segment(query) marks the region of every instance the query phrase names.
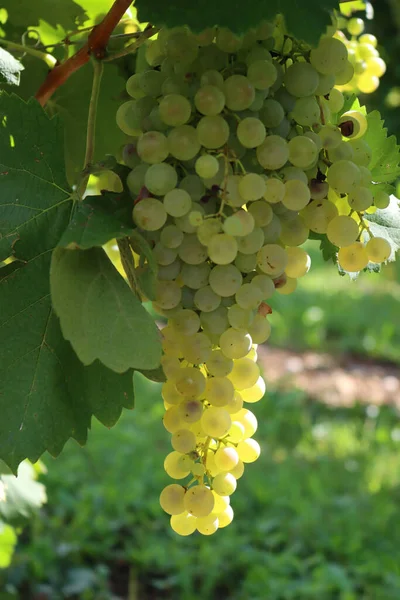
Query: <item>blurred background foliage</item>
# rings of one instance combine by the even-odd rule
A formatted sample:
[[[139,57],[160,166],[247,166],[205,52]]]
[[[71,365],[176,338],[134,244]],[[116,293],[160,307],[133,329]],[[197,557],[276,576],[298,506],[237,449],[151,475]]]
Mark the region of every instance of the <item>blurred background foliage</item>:
[[[236,600],[396,600],[400,599],[400,430],[398,405],[377,406],[374,394],[348,409],[330,406],[289,385],[269,384],[266,398],[254,407],[260,425],[257,437],[263,447],[260,460],[248,468],[233,498],[235,523],[212,537],[177,538],[158,504],[158,494],[167,481],[162,465],[170,440],[161,423],[163,409],[158,386],[140,377],[137,381],[137,405],[133,412],[126,411],[117,426],[109,432],[95,421],[87,447],[81,449],[71,440],[58,460],[45,455],[41,466],[24,465],[20,488],[12,491],[15,480],[0,468],[0,586],[0,600],[80,600],[196,600],[200,598]],[[293,296],[281,296],[273,302],[273,332],[270,345],[300,351],[330,352],[346,364],[353,356],[397,369],[400,364],[400,267],[391,263],[379,274],[362,275],[355,283],[339,277],[333,264],[322,263],[317,242],[308,243],[313,265]],[[400,0],[374,1],[375,19],[367,22],[367,31],[378,37],[380,53],[389,66],[376,93],[362,99],[370,109],[379,109],[391,134],[400,134]],[[49,499],[45,505],[43,482]]]

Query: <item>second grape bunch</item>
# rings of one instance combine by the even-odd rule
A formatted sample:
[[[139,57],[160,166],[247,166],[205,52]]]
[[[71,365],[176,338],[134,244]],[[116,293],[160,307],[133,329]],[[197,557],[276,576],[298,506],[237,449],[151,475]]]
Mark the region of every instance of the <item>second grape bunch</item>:
[[[172,529],[183,536],[197,531],[207,536],[230,524],[234,514],[229,501],[246,464],[257,460],[261,448],[253,437],[257,429],[257,418],[247,407],[263,398],[266,388],[257,363],[257,346],[270,338],[269,301],[274,294],[291,294],[296,288],[296,281],[310,270],[310,258],[301,245],[314,233],[325,235],[337,248],[340,265],[347,271],[360,271],[371,261],[378,263],[387,260],[391,250],[386,240],[372,237],[364,216],[369,207],[386,208],[390,198],[372,183],[368,167],[372,152],[363,138],[368,123],[359,111],[343,112],[344,96],[334,85],[345,85],[354,75],[345,44],[330,35],[323,36],[317,48],[310,51],[294,40],[290,57],[281,50],[279,33],[274,25],[266,22],[240,38],[225,29],[210,29],[196,36],[186,28],[163,29],[145,50],[149,69],[131,76],[126,85],[131,98],[117,112],[117,124],[132,140],[124,149],[124,162],[131,170],[126,181],[134,200],[133,221],[152,248],[159,271],[153,307],[169,321],[162,331],[164,356],[162,362],[166,379],[162,392],[165,407],[164,426],[171,435],[172,450],[164,462],[165,471],[174,481],[161,492],[160,505],[170,516]],[[148,258],[142,256],[143,270]]]

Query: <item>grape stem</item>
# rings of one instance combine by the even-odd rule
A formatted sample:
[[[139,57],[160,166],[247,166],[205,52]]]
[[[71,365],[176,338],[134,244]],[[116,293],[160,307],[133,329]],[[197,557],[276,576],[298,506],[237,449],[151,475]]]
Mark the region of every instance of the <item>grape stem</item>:
[[[23,52],[44,61],[49,68],[54,68],[57,63],[57,59],[50,54],[41,51],[35,48],[21,44],[15,43],[11,41],[4,39],[0,39],[0,45],[4,45],[10,49]]]
[[[115,0],[112,6],[102,21],[92,29],[88,37],[87,41],[81,49],[63,63],[54,67],[48,74],[45,80],[37,92],[35,96],[39,103],[44,106],[58,88],[69,79],[72,74],[78,70],[89,61],[91,55],[99,59],[104,57],[109,38],[125,12],[131,4],[132,0]]]
[[[78,188],[78,197],[82,200],[90,175],[90,167],[93,162],[95,147],[95,135],[96,125],[97,109],[102,77],[103,71],[103,63],[95,59],[93,61],[93,80],[91,96],[89,106],[86,141],[86,149],[84,163],[84,174]]]

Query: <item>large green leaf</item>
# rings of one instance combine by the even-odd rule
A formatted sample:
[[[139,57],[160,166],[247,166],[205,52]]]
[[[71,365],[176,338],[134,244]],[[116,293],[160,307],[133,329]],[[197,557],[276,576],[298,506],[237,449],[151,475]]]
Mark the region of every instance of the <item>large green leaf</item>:
[[[53,255],[51,270],[51,292],[54,309],[59,316],[64,337],[70,341],[81,361],[87,366],[97,359],[112,370],[121,373],[130,368],[145,369],[154,369],[159,366],[161,355],[161,343],[158,330],[153,320],[111,263],[103,250],[99,248],[83,251],[57,248]]]
[[[55,4],[54,0],[2,0],[1,7],[6,9],[8,14],[8,19],[13,25],[23,27],[39,25],[41,20],[47,22],[54,27],[60,25],[65,29],[74,30],[76,26],[84,21],[85,13],[81,6],[72,0],[58,0]]]
[[[12,85],[19,85],[20,79],[20,73],[24,68],[22,64],[16,59],[7,51],[0,47],[0,80]]]
[[[97,246],[102,246],[111,239],[117,239],[128,236],[134,233],[132,218],[132,210],[133,202],[131,196],[125,192],[117,193],[106,191],[100,196],[88,196],[85,201],[77,204],[70,223],[60,241],[59,246],[67,247],[71,244],[82,249],[88,249]]]
[[[162,0],[136,0],[135,6],[138,10],[138,18],[143,22],[150,22],[156,25],[176,26],[186,24],[196,31],[217,25],[226,27],[239,34],[244,32],[250,28],[255,27],[263,20],[273,20],[278,13],[284,14],[288,29],[293,35],[310,43],[316,44],[321,34],[330,22],[330,11],[340,8],[337,0],[249,0],[245,3],[241,0],[199,0],[193,3],[186,0],[173,0],[169,2]]]
[[[35,228],[45,220],[50,227],[44,228],[46,235],[52,237],[50,222],[60,214],[65,214],[65,208],[71,210],[70,194],[65,175],[63,149],[62,126],[57,119],[50,120],[39,104],[33,98],[26,103],[15,94],[9,95],[3,92],[0,96],[0,113],[3,117],[0,127],[0,259],[6,258],[10,253],[11,244],[22,235],[26,226],[31,226],[37,244],[41,246],[43,239],[35,237]]]
[[[0,350],[0,408],[2,416],[0,423],[0,457],[14,470],[25,457],[35,462],[46,449],[53,455],[59,454],[69,437],[73,436],[81,443],[85,443],[92,414],[107,426],[113,426],[118,419],[123,407],[133,408],[132,371],[119,375],[106,368],[97,361],[89,367],[83,366],[67,341],[63,338],[57,317],[53,313],[50,300],[49,273],[51,254],[50,250],[30,260],[22,267],[0,281],[0,337],[3,341]]]

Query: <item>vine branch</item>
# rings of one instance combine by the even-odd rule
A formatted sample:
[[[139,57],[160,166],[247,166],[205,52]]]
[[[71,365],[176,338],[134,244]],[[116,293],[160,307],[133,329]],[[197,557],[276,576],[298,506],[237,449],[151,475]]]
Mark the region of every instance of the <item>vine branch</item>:
[[[106,46],[111,34],[132,2],[132,0],[115,0],[109,11],[102,21],[92,29],[85,44],[78,52],[61,64],[55,67],[48,75],[36,94],[36,98],[43,107],[58,88],[76,71],[89,61],[91,55],[99,59],[104,56]]]
[[[95,134],[97,111],[98,101],[103,70],[103,65],[101,61],[94,59],[93,64],[94,73],[93,74],[93,80],[91,96],[89,106],[87,129],[86,142],[86,149],[84,163],[84,172],[86,172],[78,188],[78,195],[81,199],[85,191],[90,174],[88,171],[88,167],[92,164],[94,155],[95,145]]]

